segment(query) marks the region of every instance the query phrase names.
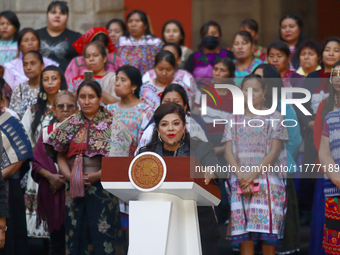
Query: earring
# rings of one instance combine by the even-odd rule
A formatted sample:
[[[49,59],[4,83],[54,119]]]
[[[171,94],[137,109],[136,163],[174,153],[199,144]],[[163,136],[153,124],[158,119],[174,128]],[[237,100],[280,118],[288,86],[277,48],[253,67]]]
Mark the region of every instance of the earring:
[[[160,136],[160,133],[158,131],[158,137],[159,141],[163,141]]]
[[[61,89],[59,89],[58,92],[59,94],[61,91]]]
[[[46,92],[40,92],[39,95],[40,98],[45,101],[46,99],[47,101],[47,96]]]
[[[182,140],[186,139],[185,138],[185,130],[183,133]]]

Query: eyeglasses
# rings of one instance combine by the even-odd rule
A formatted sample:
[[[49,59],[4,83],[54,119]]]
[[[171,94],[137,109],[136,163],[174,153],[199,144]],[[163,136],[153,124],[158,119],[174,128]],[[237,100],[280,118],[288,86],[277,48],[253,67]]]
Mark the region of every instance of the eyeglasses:
[[[57,107],[59,110],[64,110],[65,108],[66,105],[67,110],[71,110],[76,106],[73,104],[58,104]]]

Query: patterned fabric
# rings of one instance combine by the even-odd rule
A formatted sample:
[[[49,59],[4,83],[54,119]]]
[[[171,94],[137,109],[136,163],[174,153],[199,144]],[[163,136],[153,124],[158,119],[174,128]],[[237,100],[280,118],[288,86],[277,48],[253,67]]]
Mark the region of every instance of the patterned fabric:
[[[33,151],[26,132],[23,126],[18,119],[14,117],[8,112],[2,110],[0,114],[0,129],[2,134],[3,146],[2,160],[1,165],[1,170],[8,166],[17,162],[27,159],[33,159]],[[16,173],[10,178],[14,179],[18,179],[19,175]]]
[[[69,183],[66,184],[66,222],[65,226],[66,234],[66,254],[92,254],[95,249],[97,254],[124,254],[124,247],[121,247],[124,242],[119,215],[119,208],[118,199],[102,188],[101,182],[95,182],[90,188],[85,191],[85,197],[79,198],[71,199],[69,195]],[[47,151],[51,151],[50,144],[56,152],[64,152],[68,151],[67,158],[69,159],[73,156],[79,153],[79,145],[87,144],[83,155],[90,157],[97,156],[128,156],[131,137],[125,126],[114,117],[104,108],[100,107],[98,112],[91,121],[85,118],[81,112],[76,113],[62,123],[58,128],[53,131],[45,142]],[[75,149],[70,149],[72,145]]]
[[[160,99],[165,87],[159,87],[154,84],[151,80],[144,84],[143,84],[140,90],[140,100],[145,103],[146,103],[151,106],[154,111],[160,104]],[[188,85],[184,84],[181,80],[174,80],[170,83],[173,83],[181,85],[185,90],[188,96],[189,102],[190,98],[195,94],[193,92]]]
[[[104,27],[94,27],[89,30],[79,38],[72,45],[76,50],[79,54],[83,54],[84,49],[86,45],[87,45],[92,41],[94,37],[100,34],[106,35],[108,38],[108,43],[107,48],[109,53],[113,53],[115,51],[115,47],[112,42],[108,33],[107,29]]]
[[[53,113],[52,108],[51,106],[48,106],[44,114],[41,118],[41,120],[40,124],[37,128],[37,130],[35,136],[35,141],[32,140],[31,133],[31,127],[34,117],[36,111],[38,106],[36,105],[31,105],[26,111],[22,118],[21,123],[23,124],[26,131],[30,140],[33,150],[34,150],[37,139],[38,140],[41,130],[45,127],[49,126],[50,122],[53,118],[54,117]]]
[[[116,76],[114,72],[109,72],[102,76],[96,76],[98,75],[93,76],[94,80],[98,82],[100,85],[102,89],[102,91],[118,99],[120,99],[120,98],[116,96],[115,89],[115,84]],[[68,86],[68,90],[74,94],[77,90],[79,86],[84,80],[84,75],[79,75],[71,80],[70,84]]]
[[[199,51],[194,53],[194,61],[193,66],[194,64],[193,76],[196,78],[212,78],[213,65],[215,61],[221,58],[229,57],[232,53],[229,51],[221,48],[219,53],[210,53],[204,54],[203,52]]]
[[[68,91],[73,92],[71,93],[75,93],[77,90],[79,86],[84,80],[84,75],[80,75],[75,77],[74,77],[68,85]],[[104,76],[99,76],[95,75],[94,74],[93,79],[99,83],[100,83],[100,82],[103,77]]]
[[[254,57],[263,61],[267,60],[266,59],[267,53],[267,48],[260,46],[254,46]]]
[[[27,232],[24,200],[23,193],[20,186],[19,173],[16,173],[8,179],[8,196],[9,216],[6,220],[6,225],[8,226],[8,230],[6,233],[6,242],[4,250],[1,252],[4,254],[12,254],[25,255],[28,249],[27,240]],[[2,110],[0,114],[0,129],[2,134],[3,148],[1,170],[9,166],[22,160],[29,160],[33,158],[33,152],[28,138],[24,128],[17,118],[13,117],[9,112]]]
[[[13,91],[10,103],[10,109],[14,110],[18,115],[22,117],[28,108],[33,105],[36,104],[39,91],[39,86],[35,87],[31,87],[28,83],[29,82],[24,82],[15,87],[14,91]]]
[[[253,52],[254,57],[263,61],[266,61],[267,53],[267,48],[262,46],[256,45],[258,46],[254,46],[254,54]],[[233,48],[232,47],[228,47],[227,49],[233,51]]]
[[[67,83],[68,85],[72,80],[73,78],[83,74],[85,73],[83,72],[88,70],[86,66],[84,57],[83,56],[80,56],[73,58],[67,67],[67,68],[64,75]],[[123,60],[115,53],[109,53],[107,57],[107,61],[105,65],[105,71],[109,73],[109,72],[113,72],[115,73],[119,67],[123,66],[124,64]]]
[[[91,185],[89,189],[85,190],[85,197],[72,199],[69,194],[69,183],[66,183],[66,208],[65,212],[67,216],[65,225],[66,227],[66,254],[70,255],[89,254],[94,254],[105,255],[109,254],[116,255],[121,255],[126,254],[124,245],[125,241],[121,228],[121,224],[119,216],[119,209],[118,198],[109,193],[108,191],[104,190],[99,180],[98,182]]]
[[[295,46],[289,46],[290,52],[290,57],[292,58],[296,51]],[[289,69],[292,71],[296,71],[296,70],[293,65],[291,61],[289,64]]]
[[[16,57],[17,53],[17,41],[10,40],[8,41],[0,40],[0,65],[2,65],[12,60]]]
[[[32,162],[32,177],[39,186],[37,197],[37,207],[36,211],[37,217],[37,224],[39,225],[43,222],[47,222],[47,226],[43,226],[48,229],[49,233],[63,228],[65,223],[65,191],[64,187],[53,193],[50,188],[50,184],[48,180],[40,175],[39,172],[42,168],[54,174],[60,174],[56,164],[46,153],[45,147],[43,141],[48,138],[49,132],[50,134],[59,123],[55,123],[43,129],[33,152],[34,158]]]
[[[146,35],[139,41],[135,40],[132,36],[128,37],[122,36],[119,38],[118,45],[116,45],[117,53],[124,61],[124,64],[133,66],[139,69],[142,75],[149,70],[153,68],[156,54],[162,49],[161,40],[150,35]]]
[[[331,155],[336,165],[340,166],[340,115],[339,111],[332,111],[327,114],[325,118],[323,126],[322,135],[329,138],[329,145],[331,153]],[[340,189],[329,180],[325,174],[324,191],[325,197],[340,196]]]
[[[285,177],[282,172],[276,173],[268,172],[258,176],[254,181],[260,183],[260,191],[247,198],[242,195],[237,194],[238,182],[236,175],[232,173],[230,178],[226,183],[226,188],[230,198],[231,210],[231,229],[233,238],[232,242],[237,243],[242,242],[244,235],[255,232],[267,235],[260,236],[261,240],[268,240],[267,237],[271,239],[283,239],[283,227],[286,204],[286,186]],[[232,141],[233,154],[238,161],[241,167],[258,165],[265,156],[271,149],[273,139],[284,141],[288,141],[288,135],[287,130],[283,127],[279,121],[267,121],[275,119],[282,121],[281,115],[276,111],[268,116],[258,116],[252,117],[236,115],[228,117],[228,124],[226,124],[222,142]],[[253,127],[237,125],[230,126],[230,122],[237,123],[247,122],[254,119],[261,120],[265,123],[262,127]],[[283,142],[282,149],[280,155],[273,166],[287,166],[287,161],[286,150]],[[278,238],[274,238],[267,234],[275,234]],[[258,120],[256,125],[260,125]],[[255,126],[255,122],[251,124]],[[269,209],[270,205],[271,211]]]
[[[37,217],[36,213],[37,207],[37,193],[39,185],[33,180],[32,175],[32,169],[30,169],[28,173],[27,184],[25,192],[26,219],[27,225],[27,235],[31,237],[42,238],[48,238],[49,234],[44,228],[43,225],[44,223],[40,224],[40,226],[36,227]],[[27,109],[22,119],[22,123],[29,137],[33,150],[34,150],[40,134],[42,129],[50,124],[53,117],[53,110],[49,107],[47,108],[43,116],[42,116],[40,125],[37,127],[37,131],[35,135],[35,141],[32,140],[31,133],[31,127],[34,116],[37,110],[38,105],[34,105]]]
[[[196,137],[205,142],[208,142],[208,140],[203,129],[202,128],[193,118],[186,116],[186,128],[188,132],[189,132],[191,137]],[[145,146],[151,141],[153,132],[155,125],[155,123],[151,123],[143,133],[135,153],[136,156],[139,150],[139,149]]]
[[[324,233],[323,247],[325,251],[326,254],[336,255],[340,254],[340,205],[339,201],[340,197],[338,196],[336,197],[326,197],[325,200],[325,214],[326,218],[325,222]]]
[[[240,81],[236,83],[239,84],[240,84],[242,79],[236,79],[239,78],[243,78],[248,75],[252,73],[257,66],[263,63],[265,63],[261,60],[256,58],[254,58],[254,60],[248,68],[244,70],[240,70],[237,68],[236,61],[237,60],[234,60],[235,66],[236,64],[235,74],[235,81]]]
[[[283,86],[286,87],[291,87],[290,82],[290,78],[294,72],[294,71],[288,69],[285,73],[282,78]]]
[[[194,81],[194,77],[192,75],[192,74],[185,70],[179,69],[175,72],[174,76],[174,80],[179,80],[190,88],[193,92],[195,95],[196,89],[197,91],[196,84]],[[149,70],[143,75],[142,79],[143,83],[148,83],[146,82],[153,83],[153,80],[157,78],[156,74],[155,69],[150,69],[152,70]]]
[[[134,144],[138,145],[144,130],[147,125],[153,117],[153,112],[152,108],[148,105],[144,103],[140,103],[132,108],[123,108],[119,107],[118,103],[106,106],[107,108],[113,115],[115,117],[121,121],[126,127],[130,133],[132,137],[133,143]]]
[[[29,80],[29,79],[25,74],[23,66],[23,62],[22,58],[23,58],[22,52],[19,57],[9,62],[4,64],[5,69],[4,74],[4,78],[7,84],[11,87],[12,91],[14,90],[16,86],[20,85],[19,84]],[[46,57],[43,57],[43,60],[45,67],[50,66],[58,66],[60,65],[56,62]]]
[[[61,152],[65,152],[69,150],[69,147],[72,141],[80,145],[85,139],[86,143],[85,156],[92,157],[97,155],[108,156],[128,156],[131,142],[131,137],[128,131],[123,124],[104,108],[102,106],[91,122],[87,121],[81,111],[73,115],[67,119],[56,129],[51,133],[49,137],[44,143],[45,145],[49,145],[53,147],[54,151]],[[68,158],[78,153],[68,151]],[[47,152],[51,154],[51,147],[46,147]]]

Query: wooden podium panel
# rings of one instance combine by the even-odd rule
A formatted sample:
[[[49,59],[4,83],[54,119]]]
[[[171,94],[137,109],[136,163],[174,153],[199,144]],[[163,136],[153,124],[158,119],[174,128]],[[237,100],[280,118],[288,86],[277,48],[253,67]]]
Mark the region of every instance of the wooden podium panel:
[[[195,175],[201,178],[191,178],[189,173],[193,173],[195,166],[201,166],[196,157],[162,157],[166,163],[167,169],[167,174],[164,182],[193,182],[195,183],[216,197],[221,199],[221,194],[219,189],[212,181],[207,185],[205,185],[204,180],[204,173],[195,173]],[[130,182],[128,174],[128,170],[131,163],[134,157],[102,157],[102,167],[101,182]]]

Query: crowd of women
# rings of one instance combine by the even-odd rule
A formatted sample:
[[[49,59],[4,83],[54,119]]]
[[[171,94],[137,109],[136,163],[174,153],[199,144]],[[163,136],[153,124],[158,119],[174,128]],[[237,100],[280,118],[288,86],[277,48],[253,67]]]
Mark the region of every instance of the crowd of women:
[[[279,34],[276,41],[265,47],[258,45],[259,31],[257,22],[252,19],[242,20],[230,48],[221,48],[222,32],[220,25],[213,21],[205,22],[200,30],[201,40],[197,50],[189,49],[185,44],[185,33],[179,20],[169,20],[163,25],[162,38],[154,37],[146,14],[139,10],[131,11],[124,22],[118,19],[111,19],[105,27],[94,27],[82,35],[66,28],[69,12],[67,4],[62,1],[52,1],[47,8],[47,27],[36,30],[27,27],[22,29],[15,13],[8,11],[0,12],[0,67],[1,101],[0,127],[3,146],[1,168],[2,178],[6,183],[7,205],[1,197],[0,218],[0,254],[29,254],[29,238],[43,239],[46,254],[126,254],[128,242],[128,205],[102,188],[101,182],[101,158],[109,156],[133,156],[149,150],[163,156],[184,156],[195,155],[202,165],[229,164],[239,171],[227,175],[211,174],[207,176],[206,183],[212,178],[221,191],[222,201],[219,207],[198,207],[198,213],[203,254],[218,254],[219,232],[216,215],[228,223],[227,238],[243,255],[254,254],[259,248],[265,255],[278,254],[293,254],[299,252],[299,220],[311,222],[310,254],[340,254],[340,173],[327,171],[340,165],[340,110],[340,38],[330,36],[322,44],[306,38],[302,21],[296,14],[287,14],[278,21]],[[257,116],[252,109],[265,110],[272,107],[273,99],[272,90],[281,88],[302,87],[310,91],[311,100],[303,105],[312,115],[307,117],[297,108],[287,104],[286,115],[280,115],[282,105],[278,104],[275,112],[266,116]],[[262,166],[287,166],[309,172],[305,165],[317,163],[324,165],[324,173],[313,174],[318,178],[297,179],[299,173],[265,172]],[[245,98],[245,115],[233,115],[233,97],[228,89],[213,87],[220,83],[232,84],[241,88]],[[212,97],[206,97],[208,115],[201,117],[203,94],[211,95],[209,91],[217,92],[219,102]],[[262,120],[263,125],[241,126],[229,124],[255,120]],[[229,120],[225,126],[215,127],[211,116]],[[259,171],[245,173],[238,170],[245,166],[258,166]],[[298,125],[286,126],[274,120],[293,120]],[[252,105],[248,105],[248,88],[252,89]],[[287,98],[297,98],[298,94],[288,93]],[[111,171],[122,171],[113,166]]]

